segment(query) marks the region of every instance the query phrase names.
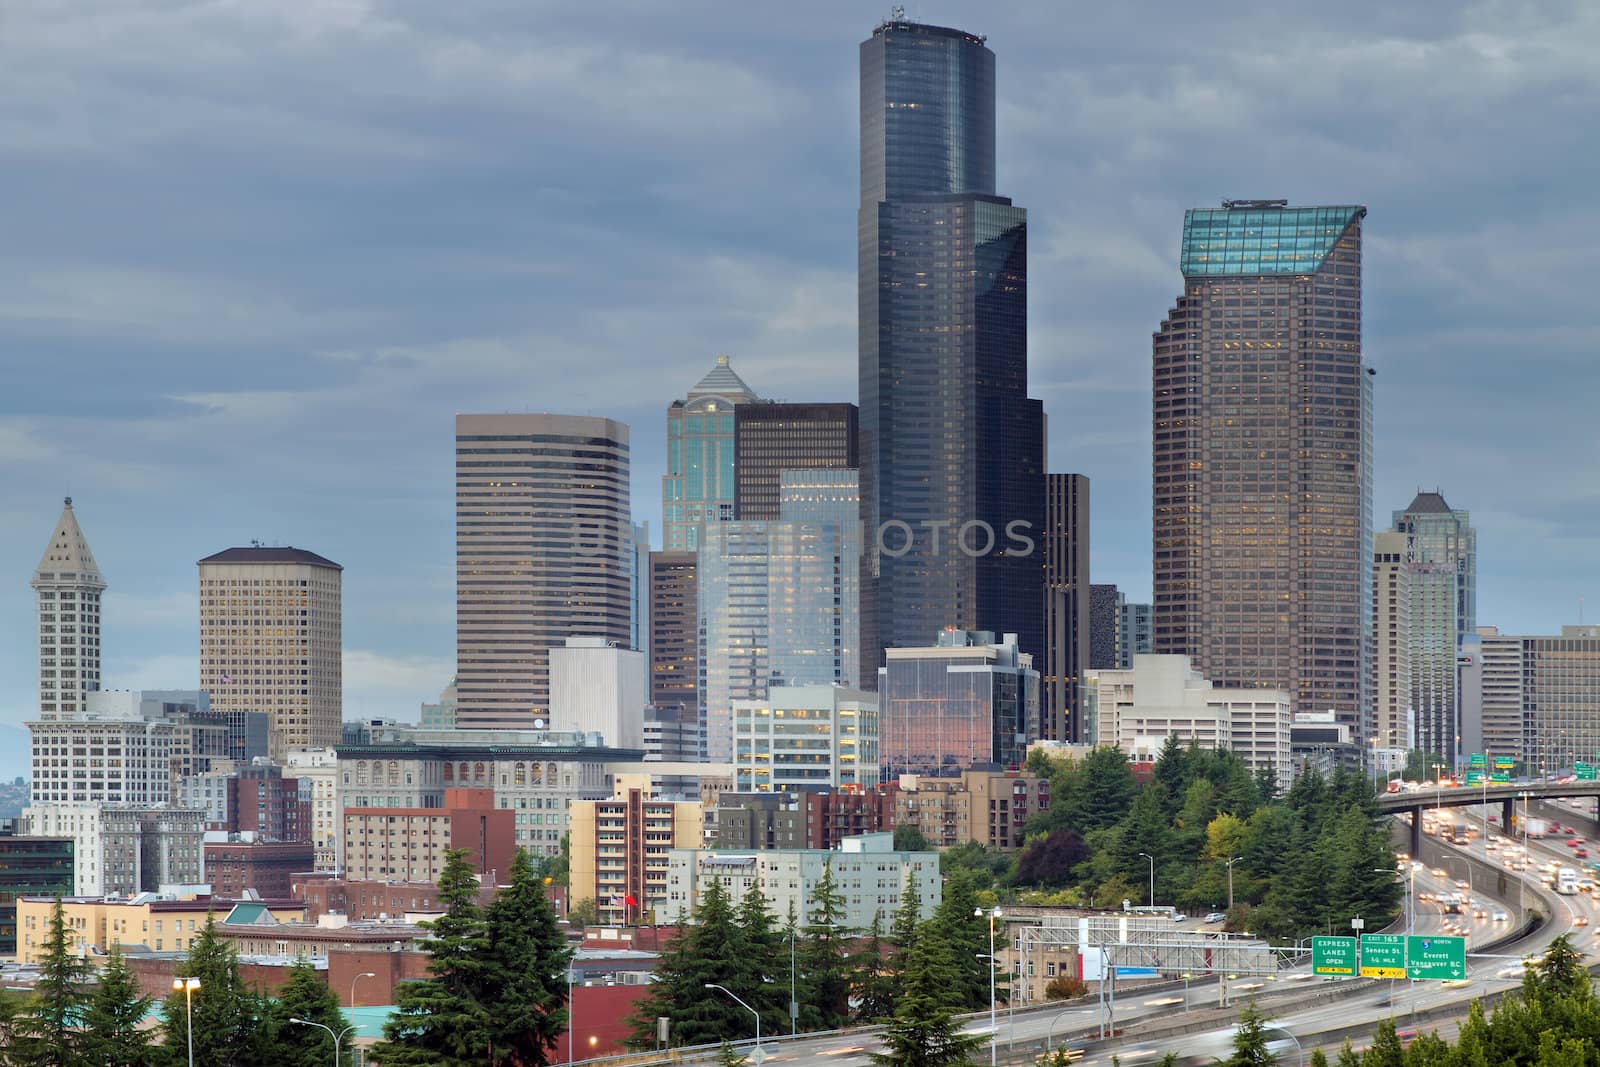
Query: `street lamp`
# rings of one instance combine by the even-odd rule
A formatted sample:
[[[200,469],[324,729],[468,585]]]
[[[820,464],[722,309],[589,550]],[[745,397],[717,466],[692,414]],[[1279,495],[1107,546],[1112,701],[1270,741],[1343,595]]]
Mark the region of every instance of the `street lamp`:
[[[1154,895],[1153,891],[1154,881],[1154,856],[1140,851],[1139,856],[1145,858],[1149,861],[1150,870],[1149,879],[1149,898],[1148,902],[1153,908],[1154,904]]]
[[[351,984],[350,999],[349,1003],[351,1008],[355,1008],[356,986],[360,979],[377,977],[374,972],[363,972],[353,977]]]
[[[1227,869],[1228,885],[1228,909],[1231,914],[1234,904],[1233,865],[1244,857],[1241,856],[1230,858],[1224,863]]]
[[[201,984],[199,977],[190,977],[186,978],[173,978],[172,987],[175,991],[181,991],[185,992],[186,1012],[186,1032],[188,1049],[187,1053],[188,1067],[194,1067],[194,1059],[192,1025],[192,997],[193,991],[200,988]]]
[[[343,1036],[358,1028],[354,1025],[346,1027],[338,1032],[323,1024],[292,1016],[289,1021],[295,1024],[311,1026],[322,1029],[332,1036],[335,1047],[334,1063],[336,1067],[342,1063],[340,1049]]]
[[[715,989],[722,991],[755,1016],[755,1058],[757,1062],[763,1061],[765,1057],[762,1049],[760,1027],[761,1022],[760,1015],[757,1011],[730,990],[720,984],[706,983],[704,988]]]
[[[1261,1024],[1264,1029],[1278,1031],[1289,1037],[1294,1044],[1297,1052],[1297,1063],[1304,1067],[1305,1060],[1302,1046],[1294,1034],[1282,1025],[1267,1022]]]
[[[791,994],[789,1004],[789,1011],[791,1022],[791,1036],[797,1036],[798,1006],[796,994],[796,942],[798,929],[796,925],[791,925],[788,931],[791,948]]]
[[[995,974],[997,961],[994,954],[995,920],[1002,917],[1001,909],[997,906],[987,912],[980,907],[975,909],[974,917],[988,917],[990,982],[990,1007],[991,1023],[990,1034],[991,1056],[991,1067],[996,1064],[998,1036],[997,1023]]]
[[[1370,869],[1376,873],[1384,873],[1398,876],[1404,881],[1409,873],[1410,883],[1409,895],[1407,901],[1407,933],[1415,933],[1414,907],[1415,899],[1415,866],[1409,866],[1405,872],[1395,868],[1376,868]]]

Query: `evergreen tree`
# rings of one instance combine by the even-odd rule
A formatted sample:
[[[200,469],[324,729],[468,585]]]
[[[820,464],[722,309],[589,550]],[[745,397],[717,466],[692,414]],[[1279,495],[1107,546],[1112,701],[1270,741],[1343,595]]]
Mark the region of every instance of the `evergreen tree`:
[[[486,944],[481,977],[484,1002],[491,1007],[490,1045],[493,1051],[493,1063],[525,1067],[542,1067],[548,1063],[569,1020],[567,976],[572,955],[544,889],[526,852],[518,848],[506,884],[485,911]]]
[[[740,956],[746,973],[731,987],[761,1014],[763,1032],[773,1034],[790,1032],[791,1024],[788,1012],[790,961],[788,935],[776,926],[767,898],[757,885],[753,885],[741,898],[735,917],[743,945]]]
[[[269,1009],[275,1039],[273,1045],[275,1067],[323,1067],[332,1062],[335,1042],[330,1034],[319,1027],[290,1022],[298,1018],[327,1027],[344,1040],[343,1031],[351,1025],[342,1013],[337,995],[324,978],[305,958],[301,957],[289,969],[287,980],[279,990]],[[347,1046],[340,1045],[344,1061],[348,1063]]]
[[[979,909],[970,878],[955,878],[946,883],[941,901],[928,923],[918,930],[916,938],[920,940],[931,935],[943,940],[949,951],[952,987],[956,1005],[965,1010],[978,1010],[989,1005],[992,962],[989,958],[989,917],[975,914]],[[1003,932],[996,928],[997,945]]]
[[[689,924],[680,926],[679,933],[664,950],[647,993],[638,1001],[635,1015],[630,1019],[634,1027],[633,1043],[639,1048],[654,1048],[658,1015],[672,1019],[671,1045],[682,1046],[746,1040],[754,1034],[752,1015],[722,991],[705,988],[710,984],[722,985],[751,1004],[750,969],[740,957],[744,941],[721,879],[708,878]]]
[[[895,1010],[897,986],[886,955],[887,946],[882,936],[882,914],[878,911],[874,916],[865,943],[852,961],[852,969],[855,976],[856,1004],[852,1014],[853,1021],[858,1024],[871,1024],[891,1016]]]
[[[850,1016],[849,1000],[852,984],[852,971],[846,948],[852,932],[844,927],[845,899],[836,889],[831,863],[827,863],[813,890],[811,910],[804,930],[800,953],[805,992],[802,1001],[802,1027],[808,1030],[833,1030],[843,1025]]]
[[[186,1049],[190,1035],[188,1004],[192,1001],[194,1063],[199,1067],[261,1067],[273,1059],[271,1045],[272,1033],[262,999],[242,983],[235,950],[217,934],[215,915],[209,914],[203,931],[193,940],[186,960],[175,970],[175,977],[199,979],[199,987],[191,991],[174,990],[163,1004],[165,1045],[169,1050]]]
[[[480,886],[470,870],[465,850],[450,850],[438,882],[438,896],[444,914],[424,925],[432,935],[423,945],[430,958],[428,979],[404,983],[397,989],[396,1010],[384,1027],[384,1040],[374,1052],[385,1067],[412,1065],[432,1067],[480,1067],[490,1054],[493,1025],[490,1009],[482,999],[487,939],[479,901]]]
[[[1269,1017],[1257,1009],[1253,1001],[1246,1005],[1240,1014],[1233,1042],[1234,1052],[1228,1059],[1220,1061],[1221,1067],[1265,1067],[1279,1063],[1278,1057],[1270,1051],[1266,1026]]]
[[[58,897],[51,912],[45,949],[39,965],[39,975],[28,1011],[20,1026],[21,1035],[14,1045],[13,1054],[16,1060],[32,1067],[76,1067],[87,1062],[83,1057],[81,1036],[77,1024],[88,999],[86,988],[91,969],[86,961],[72,951],[72,945],[67,933],[62,902]]]
[[[904,990],[894,1016],[880,1037],[887,1052],[871,1054],[874,1061],[887,1067],[961,1067],[972,1063],[971,1053],[983,1043],[982,1037],[965,1036],[951,1013],[955,1004],[951,996],[955,973],[950,950],[936,931],[915,938],[908,957]]]
[[[127,966],[119,948],[115,945],[100,972],[97,986],[84,1013],[82,1041],[85,1062],[106,1067],[152,1067],[160,1062],[160,1051],[153,1044],[154,1031],[139,1026],[154,1003],[154,998],[140,995],[137,983]]]

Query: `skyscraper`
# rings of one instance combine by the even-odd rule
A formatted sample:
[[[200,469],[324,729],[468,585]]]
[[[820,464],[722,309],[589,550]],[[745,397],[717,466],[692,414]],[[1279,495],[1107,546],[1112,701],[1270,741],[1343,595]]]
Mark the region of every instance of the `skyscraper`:
[[[548,651],[572,636],[602,637],[627,647],[631,639],[632,620],[628,426],[605,418],[540,413],[456,416],[457,610],[457,726],[465,728],[528,728],[549,716]]]
[[[926,647],[947,628],[1017,633],[1024,652],[1043,653],[1043,559],[1037,544],[1044,524],[1043,417],[1041,404],[1027,396],[1027,212],[995,193],[995,64],[982,37],[959,30],[915,23],[898,16],[878,26],[860,48],[861,197],[858,220],[859,355],[862,507],[865,549],[863,665],[870,671],[881,665],[885,647]]]
[[[1131,650],[1124,644],[1128,634],[1123,621],[1127,604],[1125,596],[1115,584],[1092,584],[1089,589],[1088,626],[1090,633],[1090,650],[1088,666],[1091,670],[1131,669]]]
[[[1089,668],[1090,644],[1090,485],[1088,477],[1080,474],[1048,474],[1046,524],[1043,539],[1045,559],[1045,639],[1040,732],[1045,739],[1079,742],[1084,741],[1081,714],[1083,672]]]
[[[342,710],[342,566],[315,553],[292,547],[234,547],[199,560],[200,687],[211,693],[211,710],[225,713],[266,712],[270,756],[281,762],[290,748],[335,745],[340,741]]]
[[[736,488],[735,517],[747,520],[770,520],[778,518],[781,476],[786,470],[853,469],[858,468],[858,408],[852,403],[820,403],[757,402],[740,404],[735,408]]]
[[[101,688],[101,597],[106,585],[73,511],[69,496],[30,584],[36,592],[40,720],[49,721],[71,716],[83,709],[84,694]]]
[[[1361,231],[1366,209],[1358,206],[1292,208],[1277,201],[1224,201],[1221,209],[1186,212],[1181,251],[1184,291],[1153,338],[1154,651],[1187,655],[1218,687],[1286,688],[1296,711],[1329,711],[1364,738],[1369,734],[1372,561],[1370,379],[1361,354]]]
[[[1375,728],[1371,740],[1374,749],[1404,752],[1415,747],[1414,720],[1411,713],[1413,682],[1412,651],[1412,596],[1405,535],[1395,531],[1381,531],[1374,537],[1374,628]],[[1454,671],[1453,655],[1450,669]],[[1375,756],[1387,754],[1374,751]]]
[[[673,400],[667,411],[667,471],[662,480],[663,547],[669,551],[695,550],[698,545],[698,528],[702,523],[730,520],[735,517],[736,480],[735,459],[735,406],[760,399],[732,369],[727,356],[718,356],[712,369],[680,400]]]
[[[1394,530],[1403,536],[1410,597],[1411,683],[1409,702],[1415,713],[1416,747],[1448,759],[1461,752],[1455,740],[1462,732],[1458,716],[1456,657],[1461,638],[1476,630],[1476,536],[1467,511],[1451,509],[1440,492],[1418,492],[1408,508],[1393,513]]]
[[[673,708],[686,709],[691,719],[698,722],[698,615],[696,585],[697,557],[693,552],[656,551],[649,554],[649,703],[659,711]]]
[[[858,684],[860,541],[857,522],[859,495],[854,470],[785,471],[778,521],[736,521],[706,525],[697,563],[699,634],[700,708],[711,760],[729,760],[733,745],[733,701],[765,699],[771,685],[822,684]]]

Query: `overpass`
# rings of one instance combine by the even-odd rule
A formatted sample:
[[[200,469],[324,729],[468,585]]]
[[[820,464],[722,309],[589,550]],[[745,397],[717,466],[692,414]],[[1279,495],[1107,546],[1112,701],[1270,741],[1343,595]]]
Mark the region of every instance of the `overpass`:
[[[1410,853],[1414,857],[1420,853],[1422,837],[1420,811],[1429,808],[1472,806],[1499,803],[1501,807],[1501,828],[1510,828],[1515,801],[1586,797],[1596,799],[1596,820],[1600,822],[1600,781],[1576,781],[1561,783],[1547,782],[1489,784],[1485,786],[1465,786],[1425,788],[1412,792],[1378,795],[1377,800],[1378,811],[1384,814],[1411,814]]]

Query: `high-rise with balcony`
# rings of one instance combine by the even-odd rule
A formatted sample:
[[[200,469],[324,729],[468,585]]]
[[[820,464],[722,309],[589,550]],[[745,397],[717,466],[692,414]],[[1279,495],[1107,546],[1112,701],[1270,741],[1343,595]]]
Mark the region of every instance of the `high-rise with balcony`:
[[[290,747],[331,746],[340,741],[342,709],[342,566],[303,548],[254,546],[229,548],[199,561],[200,687],[211,694],[211,710],[224,713],[265,712],[268,718],[268,749],[274,760],[282,761]]]
[[[84,708],[85,694],[101,688],[101,596],[107,585],[86,542],[69,496],[30,584],[36,593],[38,651],[38,715],[42,722],[71,717]]]
[[[1286,201],[1224,201],[1219,210],[1191,210],[1185,214],[1180,260],[1185,287],[1153,339],[1153,461],[1154,649],[1157,654],[1185,654],[1217,686],[1287,689],[1296,711],[1328,711],[1364,738],[1370,733],[1372,610],[1372,414],[1370,372],[1362,360],[1362,206],[1290,207]]]
[[[860,47],[860,197],[858,227],[860,462],[864,536],[863,665],[868,676],[883,663],[883,648],[926,646],[948,627],[1017,634],[1023,652],[1043,653],[1043,557],[1039,546],[1045,511],[1042,405],[1028,396],[1026,211],[996,193],[995,58],[980,35],[896,18],[879,25]]]
[[[457,726],[463,728],[530,728],[549,719],[549,650],[572,636],[599,637],[628,648],[632,633],[632,609],[629,433],[626,425],[606,418],[537,413],[456,416],[457,637]]]
[[[1476,535],[1468,511],[1451,508],[1438,490],[1418,493],[1407,508],[1393,513],[1394,530],[1403,536],[1410,599],[1411,679],[1409,702],[1415,714],[1417,748],[1448,758],[1461,753],[1456,740],[1463,732],[1458,721],[1457,678],[1457,655],[1461,639],[1476,632]]]
[[[735,407],[760,398],[734,371],[727,356],[718,356],[712,369],[691,388],[684,399],[671,402],[667,414],[667,470],[662,482],[663,545],[667,551],[694,551],[699,545],[699,526],[735,518],[736,490]]]

